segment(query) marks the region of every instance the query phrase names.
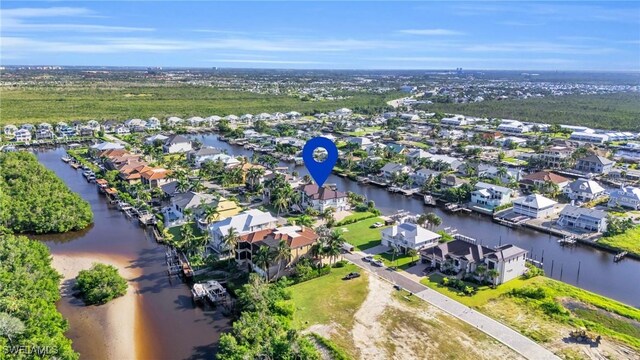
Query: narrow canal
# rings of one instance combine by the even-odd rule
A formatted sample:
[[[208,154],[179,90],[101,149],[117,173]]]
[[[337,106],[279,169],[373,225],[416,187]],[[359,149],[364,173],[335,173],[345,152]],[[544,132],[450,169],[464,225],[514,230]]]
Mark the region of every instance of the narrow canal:
[[[558,238],[529,229],[512,229],[495,223],[488,217],[477,214],[457,215],[447,213],[438,208],[425,206],[419,199],[391,193],[382,188],[371,185],[364,185],[332,174],[326,182],[336,184],[341,191],[349,191],[361,194],[374,201],[377,207],[386,214],[394,213],[398,210],[406,210],[412,213],[434,212],[442,218],[442,226],[457,229],[459,233],[478,239],[482,245],[493,247],[500,244],[511,243],[529,251],[532,258],[543,261],[546,274],[553,278],[618,300],[636,307],[640,307],[640,287],[637,283],[640,273],[640,262],[628,258],[618,263],[613,263],[613,255],[587,246],[563,247],[556,242]],[[206,145],[227,150],[229,155],[252,157],[252,152],[242,147],[219,141],[216,134],[191,136]],[[296,166],[295,170],[302,176],[308,173],[303,166]],[[292,164],[283,164],[292,168]]]
[[[121,212],[108,206],[104,197],[97,192],[95,184],[88,183],[81,174],[59,159],[66,153],[60,148],[55,150],[37,153],[39,161],[54,172],[75,192],[79,193],[91,206],[94,213],[94,223],[90,228],[80,232],[44,236],[40,237],[55,255],[94,255],[128,263],[128,268],[135,269],[139,276],[133,280],[138,292],[138,315],[136,319],[136,338],[139,357],[146,359],[168,359],[213,358],[220,333],[230,328],[229,321],[218,311],[206,311],[193,306],[188,287],[175,278],[171,281],[167,276],[163,246],[158,245],[136,222],[128,220]],[[76,304],[62,300],[58,307],[70,324],[69,335],[72,339],[74,348],[82,354],[82,358],[101,359],[105,356],[94,349],[97,339],[87,336],[86,319],[82,319]]]

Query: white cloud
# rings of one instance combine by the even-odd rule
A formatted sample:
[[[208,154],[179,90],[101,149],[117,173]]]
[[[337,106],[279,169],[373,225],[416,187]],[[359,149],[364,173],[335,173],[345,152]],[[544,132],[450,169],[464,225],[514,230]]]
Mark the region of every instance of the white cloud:
[[[312,61],[296,60],[278,60],[256,59],[211,59],[213,60],[206,60],[210,62],[234,63],[239,63],[262,64],[322,64],[323,62]]]
[[[465,34],[462,32],[453,30],[445,29],[441,29],[435,28],[437,29],[410,29],[398,30],[399,33],[415,35],[434,36],[460,35]]]
[[[88,16],[93,14],[93,11],[86,8],[70,7],[52,7],[50,8],[25,8],[3,9],[1,13],[2,18],[26,18],[49,17],[72,16]]]

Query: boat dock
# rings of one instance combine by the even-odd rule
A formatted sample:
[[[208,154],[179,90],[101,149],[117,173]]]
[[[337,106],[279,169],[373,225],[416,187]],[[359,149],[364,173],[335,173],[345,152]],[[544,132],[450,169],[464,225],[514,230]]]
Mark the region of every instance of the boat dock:
[[[228,294],[225,288],[217,281],[213,280],[208,281],[194,284],[191,290],[193,300],[196,302],[200,301],[207,300],[214,304],[218,303],[227,299]]]
[[[460,212],[471,213],[471,209],[469,209],[462,205],[455,203],[448,203],[446,204],[445,205],[445,209],[450,212],[455,213]]]
[[[408,189],[404,189],[399,187],[393,186],[391,186],[387,188],[387,191],[394,193],[400,193],[406,196],[410,196],[419,191],[419,188]]]
[[[561,239],[558,240],[558,243],[562,246],[573,246],[577,245],[577,241],[575,236],[566,236]]]
[[[619,253],[617,253],[614,257],[614,262],[618,262],[622,260],[623,260],[624,257],[628,255],[628,253],[627,251],[623,251]]]

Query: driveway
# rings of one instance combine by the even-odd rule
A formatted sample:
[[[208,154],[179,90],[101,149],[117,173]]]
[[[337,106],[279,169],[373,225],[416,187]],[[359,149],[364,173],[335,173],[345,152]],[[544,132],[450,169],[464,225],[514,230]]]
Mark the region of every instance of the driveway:
[[[360,252],[356,252],[352,254],[345,254],[344,258],[364,269],[380,277],[413,293],[430,304],[473,326],[506,345],[528,359],[560,359],[550,351],[514,330],[493,319],[427,287],[399,272],[394,271],[384,268],[375,267],[361,260],[367,254]],[[416,278],[418,276],[412,273],[412,277]]]

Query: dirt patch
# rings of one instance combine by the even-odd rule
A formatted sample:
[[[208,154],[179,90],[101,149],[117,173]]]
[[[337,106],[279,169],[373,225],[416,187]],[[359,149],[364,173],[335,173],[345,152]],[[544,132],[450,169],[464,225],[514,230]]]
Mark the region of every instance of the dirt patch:
[[[391,291],[391,287],[375,276],[369,276],[369,294],[355,315],[355,323],[351,333],[355,345],[360,351],[361,358],[366,359],[386,359],[384,352],[377,344],[379,340],[384,338],[385,334],[384,326],[377,320],[383,313],[385,308],[392,303]]]

